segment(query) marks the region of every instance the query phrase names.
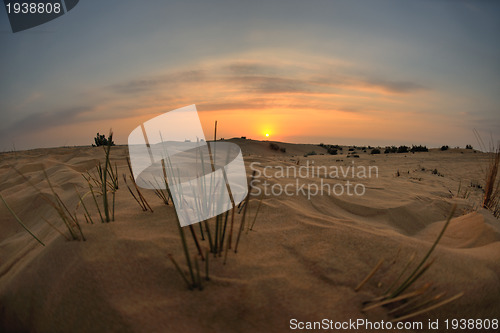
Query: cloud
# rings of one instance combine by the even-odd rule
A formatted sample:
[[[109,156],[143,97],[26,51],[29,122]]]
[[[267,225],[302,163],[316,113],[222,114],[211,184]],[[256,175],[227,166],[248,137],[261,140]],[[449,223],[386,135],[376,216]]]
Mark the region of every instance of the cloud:
[[[158,76],[149,78],[138,79],[116,84],[111,86],[110,87],[112,91],[121,94],[137,94],[151,91],[155,91],[161,88],[168,86],[174,87],[179,84],[185,84],[205,81],[205,77],[206,75],[204,70],[187,70],[167,74],[162,76]]]
[[[314,91],[314,87],[305,80],[289,78],[277,77],[255,76],[238,76],[227,79],[231,82],[239,84],[244,91],[252,93],[276,94],[283,93],[309,93]]]
[[[379,78],[372,78],[362,82],[368,86],[372,87],[381,88],[381,89],[391,93],[408,93],[417,92],[426,90],[430,89],[418,83],[409,81],[397,81],[387,80]]]
[[[79,121],[78,117],[85,113],[90,112],[95,108],[91,106],[77,106],[56,111],[48,111],[31,114],[19,121],[15,123],[12,127],[13,130],[21,132],[26,132],[35,131],[46,128],[68,124],[72,124]]]
[[[196,103],[200,112],[234,111],[250,110],[254,112],[285,111],[300,115],[312,111],[325,112],[324,115],[346,113],[357,114],[379,112],[385,108],[389,96],[390,103],[429,89],[419,83],[409,80],[401,80],[350,73],[347,67],[319,61],[280,61],[270,62],[264,58],[257,59],[219,59],[213,63],[206,63],[182,70],[172,71],[116,83],[105,87],[98,87],[80,99],[81,106],[36,112],[12,125],[10,132],[16,134],[40,131],[63,125],[73,125],[88,122],[116,121],[157,114],[190,104]]]
[[[344,68],[332,69],[330,64],[318,64],[314,66],[303,62],[269,65],[263,59],[250,61],[231,61],[203,66],[193,69],[169,73],[159,76],[142,78],[112,85],[111,90],[115,93],[126,95],[158,93],[191,96],[192,92],[201,87],[206,96],[218,95],[229,92],[233,94],[317,94],[337,95],[341,92],[347,93],[366,92],[400,95],[417,93],[430,89],[419,83],[408,80],[398,80],[379,77],[370,77],[341,72]],[[325,75],[324,72],[333,74]]]

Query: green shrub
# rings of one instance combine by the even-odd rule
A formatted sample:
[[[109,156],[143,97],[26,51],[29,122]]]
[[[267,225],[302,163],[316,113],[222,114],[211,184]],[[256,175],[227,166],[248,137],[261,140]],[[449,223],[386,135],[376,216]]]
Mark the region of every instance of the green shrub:
[[[280,147],[275,143],[270,142],[269,145],[270,149],[277,151],[280,150]]]
[[[408,147],[403,145],[404,146],[399,146],[397,149],[397,153],[405,153],[409,152],[409,151]]]
[[[420,145],[416,146],[417,145],[412,145],[412,147],[410,151],[413,152],[428,152],[428,148],[425,146]]]
[[[318,154],[314,151],[310,151],[312,152],[305,153],[304,156],[305,157],[312,155],[316,155]]]

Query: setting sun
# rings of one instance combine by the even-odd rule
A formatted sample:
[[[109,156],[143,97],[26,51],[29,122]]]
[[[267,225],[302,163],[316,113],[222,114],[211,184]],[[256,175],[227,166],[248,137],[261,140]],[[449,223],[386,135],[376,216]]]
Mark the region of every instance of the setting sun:
[[[269,133],[266,133],[265,136],[268,137],[270,136]]]

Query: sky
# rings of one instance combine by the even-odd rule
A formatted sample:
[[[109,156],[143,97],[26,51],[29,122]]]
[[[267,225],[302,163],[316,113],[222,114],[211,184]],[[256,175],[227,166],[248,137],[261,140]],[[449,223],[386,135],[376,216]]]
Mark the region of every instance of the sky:
[[[52,21],[28,30],[12,33],[4,6],[0,7],[0,152],[43,147],[90,145],[97,132],[107,133],[112,127],[116,144],[126,144],[129,133],[142,123],[158,115],[187,105],[196,104],[206,137],[213,138],[214,121],[218,120],[218,138],[245,137],[258,140],[265,139],[290,142],[380,146],[422,144],[430,147],[478,145],[473,133],[475,129],[486,139],[498,140],[500,135],[500,2],[487,0],[355,1],[296,1],[292,0],[240,1],[144,1],[114,0],[92,1],[82,0],[71,11]]]

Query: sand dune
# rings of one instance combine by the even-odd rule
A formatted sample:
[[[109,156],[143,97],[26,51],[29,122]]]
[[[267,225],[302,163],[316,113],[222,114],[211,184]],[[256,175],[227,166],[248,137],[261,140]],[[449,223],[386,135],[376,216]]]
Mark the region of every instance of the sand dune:
[[[16,168],[45,193],[51,195],[43,174],[45,170],[65,203],[74,209],[78,202],[74,186],[84,193],[86,184],[81,173],[94,168],[97,161],[104,161],[103,149],[87,147],[45,149],[0,154],[0,193],[22,220],[47,246],[41,246],[17,224],[4,206],[0,205],[0,331],[75,332],[104,331],[205,332],[282,332],[290,330],[290,320],[319,321],[325,318],[340,321],[368,318],[373,321],[392,319],[385,307],[362,313],[363,302],[382,295],[414,252],[420,259],[436,239],[453,205],[458,205],[455,215],[432,256],[436,261],[417,283],[416,288],[429,281],[435,293],[446,292],[448,297],[464,291],[463,297],[438,309],[412,319],[427,323],[428,319],[500,318],[500,222],[487,211],[477,207],[483,190],[469,185],[482,184],[486,154],[469,150],[431,151],[427,153],[371,155],[358,150],[359,158],[347,157],[347,148],[339,155],[328,155],[323,147],[276,143],[287,152],[270,150],[268,142],[235,139],[242,149],[249,177],[253,168],[272,171],[308,165],[312,168],[322,166],[378,166],[378,177],[364,178],[318,176],[297,179],[302,184],[320,186],[345,186],[348,181],[363,185],[364,195],[315,195],[308,198],[301,193],[294,195],[264,196],[254,230],[243,235],[238,253],[229,253],[226,266],[220,257],[211,261],[211,279],[202,291],[189,291],[166,255],[170,252],[186,270],[172,205],[166,206],[150,191],[143,192],[155,212],[142,212],[122,182],[116,196],[116,217],[113,223],[84,224],[81,207],[78,211],[87,242],[67,241],[41,218],[47,219],[63,229],[55,211],[12,167]],[[127,147],[119,146],[112,149],[111,158],[118,166],[118,174],[129,173],[126,163]],[[358,293],[353,290],[381,258],[387,258],[382,267]],[[296,182],[297,177],[262,178],[277,189]],[[252,219],[257,209],[259,196],[252,196],[247,216]],[[456,197],[459,183],[470,192],[468,198]],[[313,149],[318,155],[303,157]]]

